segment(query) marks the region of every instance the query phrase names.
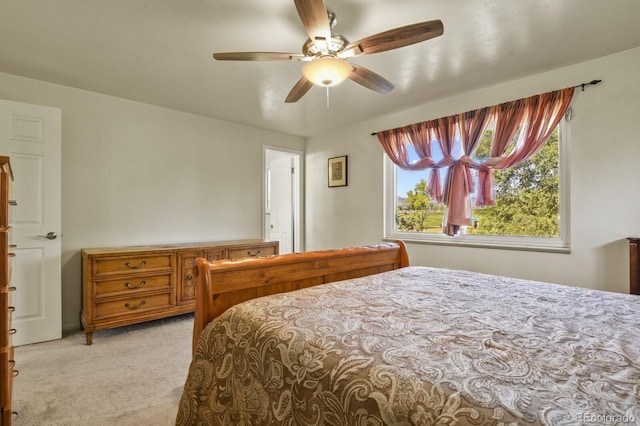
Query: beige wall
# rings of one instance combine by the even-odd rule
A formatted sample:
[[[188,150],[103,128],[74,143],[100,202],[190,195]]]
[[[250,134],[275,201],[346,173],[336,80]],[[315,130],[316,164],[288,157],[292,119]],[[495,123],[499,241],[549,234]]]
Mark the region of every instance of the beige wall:
[[[575,94],[571,130],[571,166],[572,255],[409,244],[409,254],[413,264],[465,269],[623,292],[628,290],[628,257],[627,236],[640,236],[640,191],[637,171],[640,158],[640,143],[636,126],[640,111],[640,87],[637,83],[637,71],[640,67],[640,48],[578,65],[428,103],[411,110],[399,112],[306,141],[306,232],[307,250],[382,242],[382,149],[370,133],[560,88],[596,78],[604,80],[602,84]],[[63,324],[65,329],[79,328],[80,294],[80,248],[86,247],[261,237],[262,144],[303,151],[305,144],[303,139],[108,96],[0,73],[0,98],[61,108],[63,116],[62,161],[62,236]],[[327,188],[327,157],[349,154],[349,187]],[[602,146],[616,147],[611,153],[602,152]]]
[[[640,116],[640,85],[638,79],[640,52],[639,48],[566,68],[430,102],[414,109],[389,115],[324,136],[311,138],[307,142],[306,220],[307,226],[307,250],[382,242],[383,227],[383,152],[373,132],[461,112],[598,79],[604,80],[600,85],[577,91],[572,104],[574,117],[570,123],[571,236],[572,254],[562,254],[410,244],[409,251],[411,264],[463,269],[628,293],[629,266],[627,236],[640,236],[640,136],[637,129]],[[349,186],[344,188],[327,188],[327,157],[349,154]]]
[[[10,100],[62,108],[62,248],[63,326],[66,330],[78,328],[81,299],[80,275],[81,271],[80,249],[84,247],[218,240],[242,238],[262,238],[262,146],[267,145],[299,150],[304,150],[304,139],[113,97],[0,73],[0,98]]]

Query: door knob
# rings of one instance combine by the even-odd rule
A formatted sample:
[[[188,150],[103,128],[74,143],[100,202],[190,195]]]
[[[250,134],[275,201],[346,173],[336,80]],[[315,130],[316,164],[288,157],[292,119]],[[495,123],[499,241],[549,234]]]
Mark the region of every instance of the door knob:
[[[38,235],[38,237],[46,238],[50,240],[54,240],[57,238],[57,234],[54,232],[49,232],[45,235]]]

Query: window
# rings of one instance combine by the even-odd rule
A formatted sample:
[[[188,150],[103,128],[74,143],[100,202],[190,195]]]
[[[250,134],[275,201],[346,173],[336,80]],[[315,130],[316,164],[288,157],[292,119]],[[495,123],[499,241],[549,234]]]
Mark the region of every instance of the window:
[[[569,252],[568,160],[568,131],[566,123],[562,120],[543,147],[532,158],[513,168],[493,171],[496,205],[481,207],[475,206],[476,190],[469,195],[472,207],[472,225],[461,228],[457,236],[451,237],[442,234],[445,206],[434,201],[427,194],[426,187],[430,170],[408,171],[397,167],[385,154],[385,238],[445,244]],[[494,126],[490,123],[472,157],[476,162],[488,157]],[[437,144],[432,143],[432,158],[438,162],[443,156]],[[456,136],[452,153],[454,159],[461,156],[460,140]],[[415,161],[418,157],[412,146],[407,146],[410,161]],[[478,188],[478,172],[473,170],[474,187]],[[444,168],[439,171],[443,182],[448,169]],[[511,144],[518,138],[517,134]]]

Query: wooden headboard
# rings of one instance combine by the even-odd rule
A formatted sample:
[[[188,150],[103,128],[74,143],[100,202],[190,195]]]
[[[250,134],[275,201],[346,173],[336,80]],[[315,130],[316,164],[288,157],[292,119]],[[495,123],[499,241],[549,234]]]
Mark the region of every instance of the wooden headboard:
[[[196,293],[196,306],[193,337],[193,350],[195,350],[199,336],[206,325],[230,307],[241,302],[255,298],[341,280],[355,278],[409,266],[406,248],[402,240],[395,243],[280,255],[258,258],[246,258],[234,260],[222,260],[210,262],[202,258],[198,259],[195,285]]]

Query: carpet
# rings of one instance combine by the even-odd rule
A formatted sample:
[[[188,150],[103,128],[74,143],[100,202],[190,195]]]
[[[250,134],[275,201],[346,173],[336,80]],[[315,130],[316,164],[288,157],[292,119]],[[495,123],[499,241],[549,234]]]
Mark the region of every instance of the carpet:
[[[192,314],[167,319],[95,332],[92,346],[86,346],[84,332],[77,331],[59,340],[18,347],[15,354],[16,366],[20,373],[14,380],[13,401],[13,410],[18,412],[18,417],[14,422],[14,426],[94,426],[173,425],[191,357]]]

